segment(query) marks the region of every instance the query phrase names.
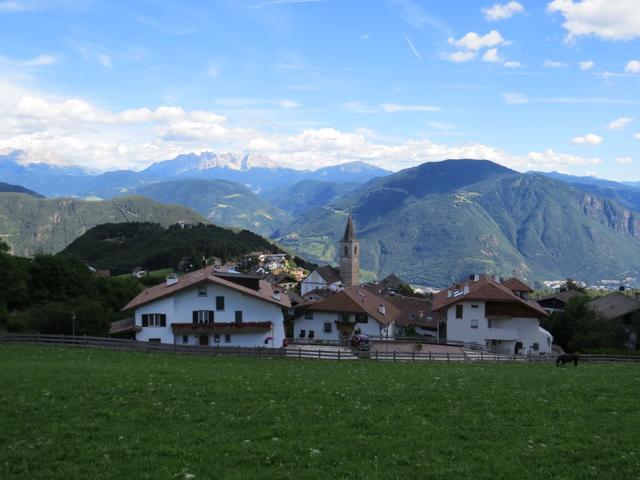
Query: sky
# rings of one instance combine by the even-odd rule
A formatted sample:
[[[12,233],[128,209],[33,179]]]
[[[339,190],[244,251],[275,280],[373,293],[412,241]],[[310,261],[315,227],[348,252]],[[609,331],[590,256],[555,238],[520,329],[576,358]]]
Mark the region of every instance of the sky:
[[[635,0],[520,0],[516,1],[356,0],[238,0],[165,2],[157,0],[0,0],[0,153],[23,150],[23,161],[79,165],[98,171],[126,168],[138,170],[153,162],[192,152],[245,152],[268,157],[280,165],[303,169],[361,160],[394,171],[426,162],[454,158],[485,158],[518,170],[555,171],[620,180],[640,181],[640,11]]]

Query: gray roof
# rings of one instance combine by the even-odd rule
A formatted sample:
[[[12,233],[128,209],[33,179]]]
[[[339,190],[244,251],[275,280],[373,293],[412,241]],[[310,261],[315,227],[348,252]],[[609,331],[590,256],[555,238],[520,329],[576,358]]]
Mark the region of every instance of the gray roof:
[[[348,219],[343,238],[343,241],[355,241],[356,239],[355,228],[353,223],[351,214],[349,214]]]
[[[615,319],[632,313],[636,311],[640,311],[640,301],[634,299],[634,298],[627,296],[620,292],[615,292],[605,296],[597,298],[587,303],[590,308],[608,319]]]

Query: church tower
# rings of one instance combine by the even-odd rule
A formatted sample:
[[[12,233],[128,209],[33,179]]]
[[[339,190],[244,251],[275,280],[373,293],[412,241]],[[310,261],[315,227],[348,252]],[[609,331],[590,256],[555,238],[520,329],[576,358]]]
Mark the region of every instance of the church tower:
[[[359,285],[359,265],[360,243],[356,238],[355,229],[351,214],[349,215],[344,235],[339,244],[339,269],[343,287],[349,287],[355,285]]]

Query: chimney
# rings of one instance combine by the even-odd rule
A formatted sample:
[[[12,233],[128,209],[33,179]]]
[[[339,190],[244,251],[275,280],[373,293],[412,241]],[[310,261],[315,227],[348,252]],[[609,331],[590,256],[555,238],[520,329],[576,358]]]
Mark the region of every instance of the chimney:
[[[470,291],[469,286],[470,285],[466,284],[465,283],[463,291],[463,295],[465,295],[469,294]]]
[[[478,274],[474,274],[473,276],[473,280],[474,282],[478,282],[480,279],[480,275]]]
[[[278,290],[274,290],[272,296],[274,299],[280,301],[281,299],[280,291]]]
[[[449,290],[447,292],[447,298],[452,298],[452,292],[453,291]]]
[[[378,310],[381,314],[385,315],[386,313],[386,309],[384,305],[382,304],[380,304],[378,308]]]
[[[496,282],[499,283],[501,283],[501,280],[499,275],[497,275],[494,277]]]
[[[178,283],[178,279],[176,274],[169,274],[166,278],[166,286],[168,287]]]

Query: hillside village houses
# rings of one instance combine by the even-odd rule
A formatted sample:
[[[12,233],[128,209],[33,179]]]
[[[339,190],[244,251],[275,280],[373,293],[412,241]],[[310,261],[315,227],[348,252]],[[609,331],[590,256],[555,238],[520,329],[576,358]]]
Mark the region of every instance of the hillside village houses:
[[[526,284],[514,278],[503,281],[496,277],[474,275],[466,281],[435,294],[433,300],[403,295],[407,287],[394,273],[375,284],[361,284],[359,277],[360,242],[357,238],[353,218],[349,214],[344,233],[338,243],[339,267],[326,266],[318,267],[299,283],[285,273],[243,274],[228,269],[212,266],[180,276],[170,275],[164,283],[145,290],[124,308],[134,312],[133,322],[113,322],[112,333],[116,335],[132,334],[140,341],[203,346],[254,347],[278,348],[285,344],[285,317],[291,318],[290,333],[293,341],[307,343],[322,342],[343,343],[355,334],[366,334],[374,339],[389,341],[405,335],[416,335],[441,341],[471,343],[489,350],[516,353],[545,354],[551,352],[553,336],[539,326],[539,320],[549,315],[539,304],[527,298],[531,290]],[[284,261],[284,256],[278,255],[269,261]]]

